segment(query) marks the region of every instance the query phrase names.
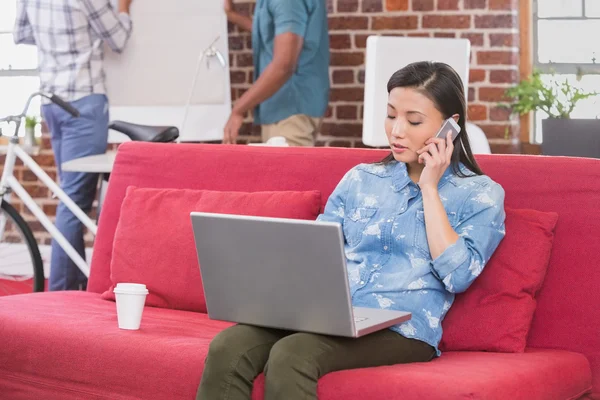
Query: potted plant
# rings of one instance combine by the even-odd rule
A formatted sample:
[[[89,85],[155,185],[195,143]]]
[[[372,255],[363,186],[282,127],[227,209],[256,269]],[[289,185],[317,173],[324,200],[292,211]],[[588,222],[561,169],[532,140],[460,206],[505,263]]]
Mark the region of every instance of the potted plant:
[[[542,154],[551,155],[590,157],[600,158],[600,119],[587,119],[571,118],[571,114],[579,101],[598,95],[598,92],[585,92],[578,87],[571,84],[568,79],[563,80],[555,78],[554,73],[549,83],[543,82],[540,70],[535,70],[529,78],[523,80],[517,85],[506,90],[505,94],[507,98],[511,99],[511,103],[507,105],[511,110],[513,114],[523,115],[535,111],[544,111],[548,117],[542,120],[542,131],[543,135],[542,148]]]
[[[25,129],[24,146],[28,148],[32,148],[36,145],[35,132],[36,126],[40,123],[39,119],[35,116],[26,116],[25,121]]]

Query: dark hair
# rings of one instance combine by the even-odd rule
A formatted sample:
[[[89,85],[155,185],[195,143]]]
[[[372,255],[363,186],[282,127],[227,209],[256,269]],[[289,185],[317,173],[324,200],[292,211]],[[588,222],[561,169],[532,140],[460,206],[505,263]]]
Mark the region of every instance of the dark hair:
[[[459,76],[454,69],[445,63],[423,61],[410,64],[395,72],[388,81],[387,87],[388,95],[394,88],[401,87],[414,88],[430,99],[446,120],[457,113],[459,117],[458,124],[462,130],[454,141],[454,149],[451,159],[451,166],[454,173],[462,177],[468,176],[459,169],[459,163],[463,164],[476,175],[484,175],[473,156],[466,131],[465,119],[466,115],[466,108],[463,83]],[[387,163],[394,160],[393,152],[380,162]]]

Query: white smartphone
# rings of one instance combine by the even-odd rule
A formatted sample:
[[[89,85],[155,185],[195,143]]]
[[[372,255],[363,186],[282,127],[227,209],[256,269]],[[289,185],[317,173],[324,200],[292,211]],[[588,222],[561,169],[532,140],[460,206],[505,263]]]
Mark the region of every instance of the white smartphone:
[[[449,119],[445,120],[440,129],[436,135],[436,138],[446,138],[448,131],[452,131],[452,141],[454,141],[460,132],[461,130],[460,126],[457,124],[453,118],[447,118]]]

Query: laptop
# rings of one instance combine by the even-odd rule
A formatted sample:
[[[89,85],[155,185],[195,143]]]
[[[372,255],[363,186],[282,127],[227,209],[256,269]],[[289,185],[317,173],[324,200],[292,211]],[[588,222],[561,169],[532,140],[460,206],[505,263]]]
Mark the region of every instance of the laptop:
[[[349,337],[359,337],[411,319],[411,312],[352,307],[349,287],[342,229],[339,223],[278,218],[192,212],[191,218],[209,318],[213,319],[286,330]]]

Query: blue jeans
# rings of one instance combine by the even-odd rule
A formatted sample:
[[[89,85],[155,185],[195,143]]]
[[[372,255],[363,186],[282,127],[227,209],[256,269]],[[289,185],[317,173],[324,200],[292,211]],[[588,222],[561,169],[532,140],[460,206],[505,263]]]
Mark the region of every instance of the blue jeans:
[[[62,163],[78,158],[91,155],[102,154],[106,151],[108,139],[108,127],[109,117],[107,96],[98,94],[92,94],[70,103],[81,113],[78,118],[73,117],[57,105],[53,104],[43,105],[42,112],[51,134],[51,141],[61,188],[84,212],[89,213],[95,196],[98,182],[98,174],[94,174],[79,172],[63,172],[61,167]],[[87,285],[87,278],[71,260],[54,239],[52,245],[49,285],[49,290],[78,290],[85,289]],[[61,201],[57,208],[55,224],[57,228],[80,255],[85,259],[85,246],[83,236],[83,225]]]

